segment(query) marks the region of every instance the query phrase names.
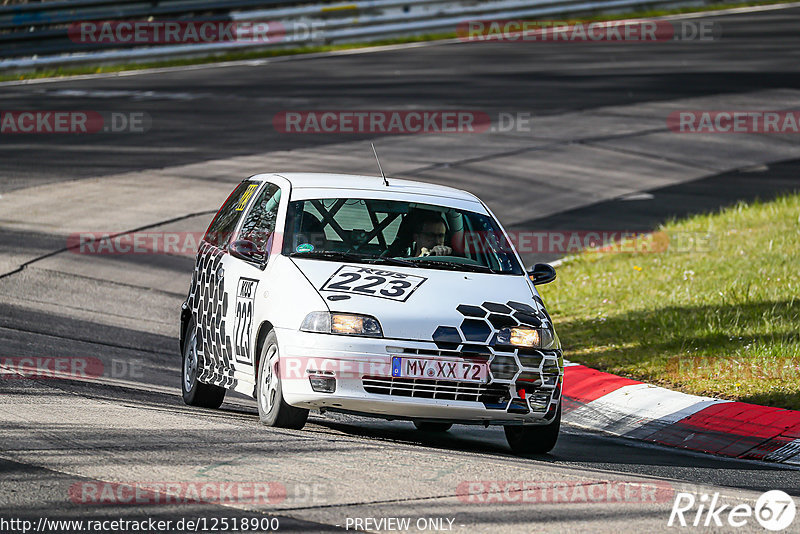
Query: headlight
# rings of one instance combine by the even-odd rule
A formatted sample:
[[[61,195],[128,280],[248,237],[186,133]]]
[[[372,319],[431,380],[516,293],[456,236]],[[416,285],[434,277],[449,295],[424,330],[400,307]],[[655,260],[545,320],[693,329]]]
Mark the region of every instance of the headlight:
[[[498,344],[544,349],[552,347],[555,340],[554,335],[552,330],[544,328],[516,327],[512,328],[504,328],[498,332]]]
[[[312,312],[306,316],[300,328],[301,331],[334,334],[339,334],[363,336],[368,337],[383,337],[382,330],[378,320],[370,316],[353,314],[320,312]]]

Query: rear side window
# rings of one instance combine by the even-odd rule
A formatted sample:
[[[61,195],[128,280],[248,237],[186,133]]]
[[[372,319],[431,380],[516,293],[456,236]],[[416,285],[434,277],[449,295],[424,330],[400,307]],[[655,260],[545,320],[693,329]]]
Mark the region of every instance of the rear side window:
[[[263,257],[269,251],[269,243],[272,238],[277,222],[277,217],[280,200],[280,188],[276,185],[267,183],[254,203],[242,225],[238,239],[244,239],[253,242]]]
[[[248,181],[244,181],[237,186],[222,206],[209,227],[204,238],[205,241],[220,248],[225,248],[229,243],[240,218],[244,212],[259,184],[258,182]]]

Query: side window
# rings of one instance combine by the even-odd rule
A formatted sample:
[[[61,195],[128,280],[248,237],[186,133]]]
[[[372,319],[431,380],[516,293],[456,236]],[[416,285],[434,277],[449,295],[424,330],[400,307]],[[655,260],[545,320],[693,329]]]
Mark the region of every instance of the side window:
[[[237,186],[220,209],[209,227],[204,238],[205,241],[220,248],[224,248],[230,243],[232,235],[240,218],[249,202],[253,194],[258,187],[259,183],[251,181],[244,181]]]
[[[253,204],[243,223],[238,239],[244,239],[253,242],[260,253],[265,254],[269,251],[269,245],[276,227],[278,211],[280,200],[280,188],[276,185],[268,183],[262,190]]]

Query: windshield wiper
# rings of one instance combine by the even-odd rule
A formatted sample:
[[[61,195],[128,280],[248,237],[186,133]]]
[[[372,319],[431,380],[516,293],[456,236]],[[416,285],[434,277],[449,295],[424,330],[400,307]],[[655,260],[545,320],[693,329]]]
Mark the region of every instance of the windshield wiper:
[[[416,262],[408,260],[398,258],[390,257],[373,257],[374,263],[383,263],[400,266],[417,267]]]
[[[307,252],[296,252],[288,254],[291,257],[304,257],[316,259],[337,261],[342,260],[352,262],[375,264],[387,264],[411,267],[416,267],[416,263],[412,261],[389,257],[381,257],[350,252],[328,251],[309,251]]]
[[[387,264],[410,267],[426,267],[444,270],[496,273],[499,272],[483,265],[452,262],[435,260],[419,259],[403,259],[391,257],[381,257],[349,252],[329,251],[310,251],[306,252],[294,252],[289,254],[290,257],[319,259],[320,260],[345,261],[358,263],[379,264]]]
[[[373,258],[369,256],[345,252],[331,251],[308,251],[306,252],[294,252],[289,254],[289,257],[302,257],[325,260],[341,260],[353,262],[364,262]]]
[[[427,260],[423,259],[421,260],[414,260],[413,263],[419,266],[423,266],[434,268],[440,268],[448,270],[480,272],[497,273],[499,272],[486,266],[477,264],[471,264],[433,260]]]

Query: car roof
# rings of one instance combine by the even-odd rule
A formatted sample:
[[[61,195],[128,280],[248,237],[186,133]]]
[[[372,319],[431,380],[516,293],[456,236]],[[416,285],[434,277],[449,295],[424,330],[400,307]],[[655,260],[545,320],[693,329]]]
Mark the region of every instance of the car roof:
[[[386,186],[380,176],[371,176],[344,174],[320,173],[290,173],[276,172],[268,174],[282,177],[289,181],[293,189],[355,190],[394,193],[407,193],[449,198],[474,202],[481,202],[476,196],[468,192],[446,186],[388,177],[389,186]]]

